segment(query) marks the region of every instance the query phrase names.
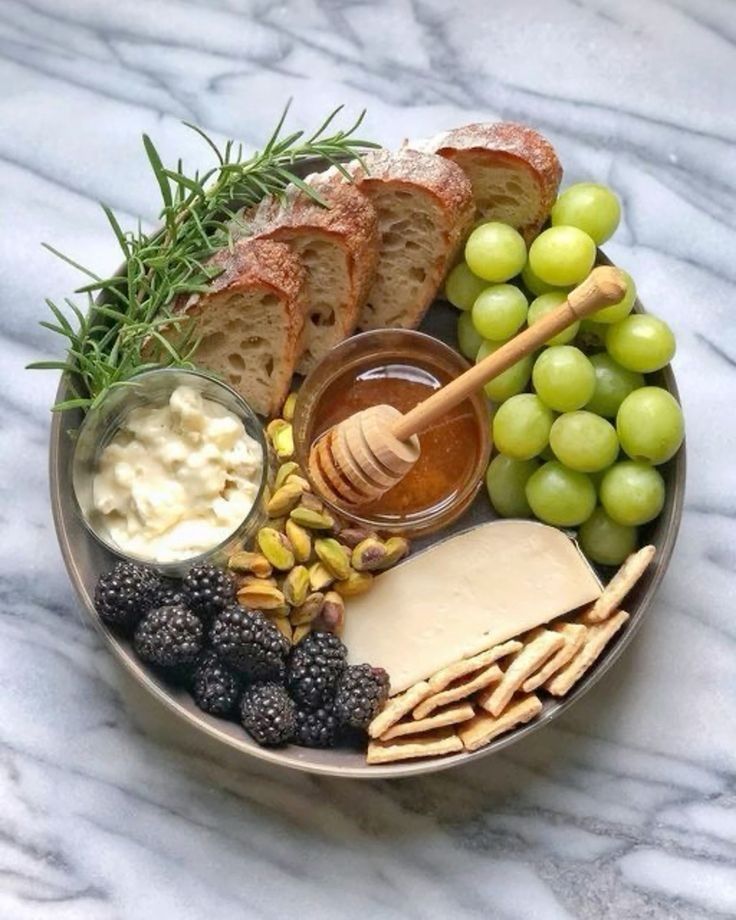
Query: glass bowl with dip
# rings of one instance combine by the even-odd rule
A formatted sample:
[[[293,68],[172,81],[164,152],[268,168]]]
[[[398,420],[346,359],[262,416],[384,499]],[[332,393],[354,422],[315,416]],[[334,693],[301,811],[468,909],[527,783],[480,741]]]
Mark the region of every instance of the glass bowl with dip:
[[[469,367],[466,361],[448,345],[424,333],[401,329],[384,329],[358,334],[333,348],[305,380],[299,392],[294,419],[295,456],[302,469],[308,472],[310,448],[317,438],[334,425],[370,406],[387,403],[405,413]],[[467,509],[477,492],[490,457],[490,438],[487,403],[481,390],[419,436],[421,455],[403,479],[376,501],[358,506],[343,506],[324,496],[315,482],[311,484],[327,506],[344,517],[368,528],[417,536],[435,531],[451,523]]]
[[[237,547],[254,535],[265,519],[264,494],[270,475],[269,449],[258,416],[234,389],[208,374],[193,370],[161,368],[138,373],[126,386],[111,390],[99,407],[89,411],[79,429],[71,461],[73,492],[78,512],[88,529],[105,548],[128,560],[153,565],[166,575],[179,576],[194,564],[204,561],[222,562]]]

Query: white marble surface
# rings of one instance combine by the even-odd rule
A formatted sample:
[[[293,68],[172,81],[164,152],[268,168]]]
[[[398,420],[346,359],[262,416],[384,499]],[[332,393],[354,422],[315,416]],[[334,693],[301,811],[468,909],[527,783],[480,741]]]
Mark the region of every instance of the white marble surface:
[[[0,429],[0,914],[3,920],[113,920],[266,917],[561,918],[723,918],[736,915],[736,437],[733,406],[736,395],[736,120],[736,6],[728,0],[576,0],[511,4],[490,0],[211,0],[4,0],[0,5],[0,259],[2,418]],[[433,778],[357,785],[260,768],[202,743],[131,688],[80,618],[57,551],[47,499],[46,449],[54,376],[23,372],[25,362],[55,353],[59,344],[37,327],[45,296],[62,297],[79,279],[38,246],[45,239],[104,271],[116,263],[115,249],[96,201],[105,200],[126,218],[154,216],[153,191],[138,136],[150,131],[166,154],[204,160],[204,149],[179,120],[194,120],[213,132],[258,144],[290,94],[296,123],[308,127],[336,103],[369,110],[365,132],[388,144],[470,120],[507,117],[535,123],[557,143],[569,180],[592,177],[612,183],[625,201],[626,218],[608,252],[635,275],[644,302],[670,320],[678,335],[677,370],[687,416],[690,465],[686,512],[675,559],[647,623],[618,666],[566,718],[494,759]]]

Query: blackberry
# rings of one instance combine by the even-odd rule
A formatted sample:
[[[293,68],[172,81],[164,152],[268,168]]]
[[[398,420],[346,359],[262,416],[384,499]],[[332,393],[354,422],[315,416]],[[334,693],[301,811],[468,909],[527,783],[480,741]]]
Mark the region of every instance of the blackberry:
[[[159,597],[157,606],[183,605],[191,609],[188,604],[182,590],[181,583],[170,581],[172,582],[164,582]]]
[[[338,684],[334,704],[334,713],[341,725],[364,730],[380,710],[388,697],[389,687],[389,678],[385,669],[375,668],[368,664],[362,664],[348,667],[343,674]]]
[[[95,607],[101,619],[108,625],[128,635],[132,632],[141,617],[158,604],[163,585],[161,578],[155,571],[147,567],[127,562],[119,562],[114,568],[101,576],[97,583],[95,591]]]
[[[288,673],[288,686],[293,699],[302,707],[315,710],[332,701],[339,680],[346,666],[347,651],[341,640],[334,634],[325,632],[315,632],[306,636],[292,652]]]
[[[214,652],[206,651],[200,658],[192,677],[191,694],[197,706],[203,711],[218,717],[229,717],[235,712],[236,704],[242,691],[242,685],[239,679],[227,666],[222,663]]]
[[[204,629],[199,618],[182,605],[170,605],[153,609],[142,618],[135,630],[133,641],[135,652],[143,661],[166,671],[172,676],[185,676],[197,659],[202,650]]]
[[[252,682],[270,680],[283,683],[285,671],[285,662],[290,643],[282,634],[261,612],[249,610],[233,603],[215,618],[210,633],[211,644],[221,660]]]
[[[274,746],[284,744],[292,739],[295,728],[295,706],[283,686],[272,682],[255,684],[246,691],[242,698],[240,712],[242,725],[258,744],[264,746]]]
[[[188,607],[196,614],[208,622],[235,601],[235,582],[229,573],[210,564],[201,564],[192,567],[183,580],[181,589]]]
[[[339,722],[330,709],[320,708],[315,710],[297,709],[296,714],[296,725],[294,735],[294,740],[297,745],[316,748],[327,748],[334,747],[339,737]]]

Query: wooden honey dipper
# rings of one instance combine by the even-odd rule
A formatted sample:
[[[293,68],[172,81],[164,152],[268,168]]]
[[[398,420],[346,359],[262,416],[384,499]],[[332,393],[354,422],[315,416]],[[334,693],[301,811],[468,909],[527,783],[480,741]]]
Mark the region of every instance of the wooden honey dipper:
[[[472,367],[418,404],[405,415],[390,405],[379,405],[362,410],[334,426],[318,438],[309,451],[309,473],[314,483],[325,498],[344,506],[358,506],[375,500],[397,484],[415,463],[420,453],[419,434],[484,385],[567,327],[596,311],[620,301],[626,292],[626,280],[616,267],[596,267],[585,280],[567,296],[567,300]]]

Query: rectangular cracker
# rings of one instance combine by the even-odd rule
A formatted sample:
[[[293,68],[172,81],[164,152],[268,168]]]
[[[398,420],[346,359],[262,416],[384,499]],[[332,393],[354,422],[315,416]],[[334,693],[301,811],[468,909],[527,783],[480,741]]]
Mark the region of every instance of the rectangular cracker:
[[[404,693],[389,699],[381,712],[373,719],[368,728],[370,738],[378,738],[405,715],[413,709],[432,692],[428,682],[421,681],[407,689]]]
[[[463,743],[451,728],[418,737],[399,738],[391,741],[371,740],[368,745],[366,760],[368,764],[380,764],[421,757],[438,756],[463,751]]]
[[[606,619],[619,608],[620,604],[645,572],[655,555],[655,546],[647,545],[629,556],[610,581],[605,587],[602,594],[584,613],[581,617],[582,622],[589,624],[598,623]]]
[[[498,681],[502,678],[503,672],[495,663],[483,670],[472,675],[469,679],[459,683],[449,685],[445,690],[427,697],[414,708],[412,714],[415,720],[423,719],[436,709],[442,706],[465,699],[479,691]]]
[[[486,669],[500,659],[518,651],[522,648],[522,643],[517,640],[511,640],[500,645],[496,645],[481,653],[460,660],[445,667],[429,678],[428,682],[434,693],[438,693],[463,676],[474,673],[482,669]]]
[[[555,673],[565,666],[582,647],[586,637],[587,627],[579,623],[558,623],[553,625],[552,629],[563,637],[565,644],[544,664],[542,668],[526,680],[522,685],[523,693],[530,693],[542,685]]]
[[[475,708],[469,703],[461,703],[446,708],[425,719],[419,720],[410,720],[396,723],[383,734],[379,740],[387,741],[393,738],[405,735],[416,735],[463,722],[473,717]]]
[[[537,696],[532,695],[514,699],[500,717],[496,717],[485,711],[478,712],[474,718],[458,727],[458,734],[466,751],[474,751],[486,745],[495,737],[535,718],[541,711],[543,707],[541,702]]]
[[[479,694],[478,701],[481,707],[497,718],[501,714],[513,696],[530,676],[539,670],[546,661],[566,644],[561,633],[542,628],[534,631],[530,635],[531,640],[514,657],[499,683],[494,687]]]
[[[601,623],[588,627],[585,641],[582,648],[568,664],[565,668],[554,675],[544,685],[546,690],[551,694],[557,696],[563,696],[586,672],[601,654],[608,643],[630,617],[626,611],[621,610]]]

